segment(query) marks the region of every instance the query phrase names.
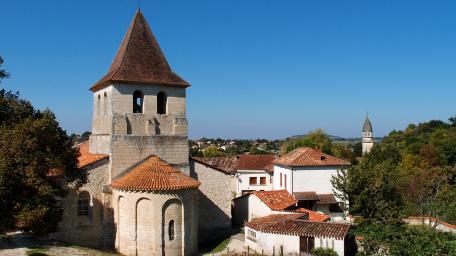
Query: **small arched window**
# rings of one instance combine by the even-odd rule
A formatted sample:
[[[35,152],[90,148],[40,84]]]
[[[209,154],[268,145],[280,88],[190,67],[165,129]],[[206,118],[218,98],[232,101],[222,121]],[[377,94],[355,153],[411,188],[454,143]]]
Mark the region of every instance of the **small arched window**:
[[[78,216],[88,216],[89,214],[89,210],[90,194],[86,191],[84,191],[79,194],[78,199],[77,212]]]
[[[142,92],[140,91],[134,91],[133,96],[133,113],[143,113],[143,108],[144,96]]]
[[[175,235],[174,231],[175,232],[174,228],[175,230],[174,220],[172,220],[169,222],[168,229],[169,239],[170,241],[174,240],[175,236]]]
[[[157,96],[157,113],[160,114],[166,114],[167,102],[167,96],[165,92],[159,92]]]

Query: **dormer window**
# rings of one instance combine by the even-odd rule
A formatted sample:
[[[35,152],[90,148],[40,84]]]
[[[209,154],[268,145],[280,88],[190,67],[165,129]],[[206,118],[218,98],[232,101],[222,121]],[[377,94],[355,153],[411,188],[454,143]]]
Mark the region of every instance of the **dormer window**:
[[[142,92],[137,90],[138,91],[134,91],[133,96],[133,113],[143,113],[143,108],[144,96]]]
[[[165,92],[159,92],[157,96],[157,114],[166,114],[167,104],[167,96]]]

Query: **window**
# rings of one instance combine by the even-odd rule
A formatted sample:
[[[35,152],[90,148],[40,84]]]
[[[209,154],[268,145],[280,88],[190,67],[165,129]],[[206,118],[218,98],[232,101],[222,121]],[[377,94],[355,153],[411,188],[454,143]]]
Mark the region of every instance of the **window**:
[[[266,185],[266,177],[260,177],[260,185]]]
[[[287,176],[288,175],[284,174],[284,187],[286,190],[287,186]]]
[[[167,97],[166,93],[162,92],[159,92],[157,96],[157,113],[160,114],[166,114],[167,102]]]
[[[80,193],[78,199],[77,212],[78,216],[88,216],[89,214],[89,205],[90,195],[88,192],[84,191]]]
[[[282,187],[282,173],[280,173],[280,187]]]
[[[249,184],[252,185],[257,185],[257,177],[250,177],[249,180]]]
[[[140,91],[134,91],[133,96],[133,113],[143,113],[143,106],[144,96],[142,92]]]
[[[170,241],[174,240],[175,235],[174,232],[174,220],[172,220],[169,222],[168,229],[169,239]]]
[[[252,241],[256,241],[256,232],[251,230],[248,230],[248,239]]]
[[[329,211],[332,212],[336,213],[343,212],[343,210],[341,206],[343,205],[340,205],[344,203],[336,203],[334,204],[330,204],[329,207]]]

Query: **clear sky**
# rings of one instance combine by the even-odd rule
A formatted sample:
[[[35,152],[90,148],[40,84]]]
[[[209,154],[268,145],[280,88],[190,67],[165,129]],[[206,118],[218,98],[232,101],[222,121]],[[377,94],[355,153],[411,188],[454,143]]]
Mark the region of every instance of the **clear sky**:
[[[188,89],[188,115],[191,137],[254,138],[279,138],[306,133],[316,128],[322,128],[330,134],[342,136],[360,136],[365,114],[369,112],[376,136],[382,136],[394,129],[404,129],[407,124],[434,119],[446,120],[456,113],[456,1],[365,1],[335,1],[199,0],[142,0],[141,7],[173,69],[193,86]],[[3,81],[0,86],[17,91],[39,108],[49,108],[55,112],[60,123],[69,133],[90,130],[92,110],[90,87],[105,74],[137,8],[137,0],[87,0],[69,1],[2,0],[0,4],[0,54],[5,60],[4,66],[11,74],[11,78]]]

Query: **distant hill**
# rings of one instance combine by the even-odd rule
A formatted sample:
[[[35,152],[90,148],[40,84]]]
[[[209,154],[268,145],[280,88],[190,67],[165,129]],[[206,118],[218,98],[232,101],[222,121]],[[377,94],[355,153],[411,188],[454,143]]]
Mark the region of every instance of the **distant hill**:
[[[353,137],[345,138],[340,136],[332,135],[328,135],[333,142],[352,142],[354,143],[359,142],[361,141],[361,137]],[[298,139],[307,136],[307,134],[303,135],[296,135],[286,138],[289,139]],[[374,140],[376,141],[380,141],[384,138],[382,137],[374,137]]]

